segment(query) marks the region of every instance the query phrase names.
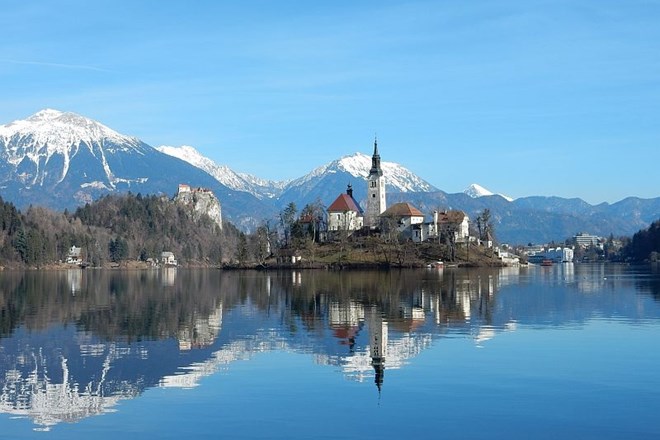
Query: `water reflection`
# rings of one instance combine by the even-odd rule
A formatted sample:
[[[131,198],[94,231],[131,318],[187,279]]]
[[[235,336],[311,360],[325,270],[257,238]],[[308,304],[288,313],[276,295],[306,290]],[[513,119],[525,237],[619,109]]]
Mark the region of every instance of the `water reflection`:
[[[437,270],[389,272],[340,272],[304,271],[276,273],[164,270],[132,272],[72,271],[49,273],[0,273],[0,411],[33,419],[39,430],[113,410],[119,400],[137,397],[149,387],[194,387],[205,377],[263,351],[282,350],[309,353],[318,364],[332,366],[348,379],[371,384],[376,394],[387,386],[386,371],[403,368],[438,339],[453,337],[469,338],[481,349],[500,333],[517,330],[521,326],[540,327],[578,325],[591,319],[609,317],[639,321],[658,318],[658,277],[658,273],[638,273],[624,267],[558,265],[550,268],[508,268],[497,270]]]

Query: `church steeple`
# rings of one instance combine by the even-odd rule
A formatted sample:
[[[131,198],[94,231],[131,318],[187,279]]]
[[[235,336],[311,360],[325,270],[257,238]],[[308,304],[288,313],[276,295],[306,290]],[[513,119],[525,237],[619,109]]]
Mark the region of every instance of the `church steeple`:
[[[378,149],[377,139],[375,136],[374,141],[374,150],[372,158],[372,166],[367,177],[367,190],[366,213],[364,221],[365,226],[373,228],[378,227],[380,222],[379,219],[380,214],[386,210],[386,195],[385,180],[381,166],[381,161]]]
[[[377,139],[377,137],[375,137],[374,142],[374,152],[372,158],[372,166],[370,170],[370,176],[375,175],[382,176],[382,172],[380,164],[380,156],[378,152]]]

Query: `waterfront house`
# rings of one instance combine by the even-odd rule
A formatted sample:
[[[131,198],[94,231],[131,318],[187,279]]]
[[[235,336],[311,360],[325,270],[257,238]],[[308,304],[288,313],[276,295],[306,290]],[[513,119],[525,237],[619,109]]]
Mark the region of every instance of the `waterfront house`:
[[[81,254],[82,248],[74,246],[71,246],[67,255],[66,262],[67,264],[80,265],[83,263],[82,257]]]
[[[161,253],[161,263],[165,266],[169,266],[171,267],[179,265],[173,253],[168,251],[165,251]]]

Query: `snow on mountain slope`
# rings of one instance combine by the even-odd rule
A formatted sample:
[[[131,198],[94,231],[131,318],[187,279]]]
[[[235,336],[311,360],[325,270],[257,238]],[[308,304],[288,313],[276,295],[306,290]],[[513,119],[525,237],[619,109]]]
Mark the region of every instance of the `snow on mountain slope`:
[[[72,158],[83,151],[87,151],[100,162],[108,185],[112,187],[117,182],[108,162],[108,155],[118,152],[131,152],[144,155],[145,144],[135,138],[122,135],[111,129],[97,122],[71,112],[63,112],[51,109],[45,109],[23,120],[16,121],[0,126],[0,157],[19,170],[26,169],[30,171],[21,173],[33,184],[43,185],[46,178],[54,171],[58,172],[56,183],[62,182],[68,174]],[[57,165],[48,166],[51,161]]]
[[[501,194],[497,194],[479,185],[480,184],[472,183],[464,192],[465,194],[473,198],[477,198],[485,196],[499,195],[509,202],[513,201],[514,199],[508,196]]]
[[[185,161],[203,170],[214,177],[218,181],[231,188],[246,191],[244,180],[229,168],[225,166],[219,165],[210,159],[202,155],[193,147],[184,145],[180,147],[166,146],[157,147],[156,149],[161,152]]]
[[[344,156],[339,159],[317,168],[303,177],[294,180],[287,185],[287,189],[295,187],[304,186],[315,180],[322,178],[322,176],[339,172],[346,172],[355,177],[366,181],[372,162],[372,157],[359,152],[352,155]],[[404,167],[396,163],[382,161],[381,165],[387,186],[392,190],[399,192],[423,192],[436,191],[437,189]]]
[[[63,153],[70,149],[72,144],[77,144],[81,142],[86,142],[90,144],[107,140],[112,141],[117,144],[132,146],[140,151],[141,142],[136,138],[123,135],[98,122],[71,112],[63,112],[51,109],[45,109],[38,112],[24,120],[19,120],[0,126],[0,138],[7,140],[17,137],[30,137],[31,142],[40,148],[45,148],[49,151]]]
[[[11,201],[22,208],[31,204],[56,208],[72,208],[92,201],[105,194],[128,192],[147,194],[172,194],[180,183],[209,188],[220,198],[231,194],[243,206],[227,208],[228,218],[232,215],[238,218],[243,207],[257,205],[267,210],[250,194],[230,190],[207,173],[192,165],[160,152],[136,138],[123,135],[95,121],[73,113],[47,109],[25,119],[16,121],[0,126],[0,186],[4,200]]]
[[[180,159],[189,163],[213,176],[217,181],[230,188],[239,191],[244,191],[252,194],[259,198],[275,198],[280,195],[287,182],[285,181],[281,182],[266,180],[244,173],[239,173],[235,172],[226,166],[217,164],[212,160],[204,156],[193,147],[189,146],[182,146],[178,147],[168,146],[161,146],[156,149],[161,152]]]

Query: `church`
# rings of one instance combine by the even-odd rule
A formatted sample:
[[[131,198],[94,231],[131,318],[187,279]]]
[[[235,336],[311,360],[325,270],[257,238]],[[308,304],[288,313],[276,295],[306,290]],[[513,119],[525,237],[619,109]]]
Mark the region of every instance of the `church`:
[[[377,139],[375,139],[371,168],[367,177],[367,196],[364,211],[360,206],[359,202],[353,197],[353,187],[349,184],[345,194],[340,194],[328,208],[328,231],[331,235],[341,231],[347,232],[350,236],[353,231],[379,229],[387,225],[394,225],[403,238],[418,242],[430,240],[438,240],[442,233],[454,233],[456,242],[469,241],[469,217],[462,211],[453,210],[447,211],[433,211],[433,221],[425,222],[425,215],[410,203],[397,203],[388,208],[386,202],[386,183],[381,164],[381,160],[378,149]]]
[[[386,209],[386,197],[385,180],[381,166],[381,160],[378,151],[377,139],[374,140],[374,150],[372,158],[372,165],[367,180],[367,189],[366,212],[361,208],[359,204],[353,197],[353,190],[350,183],[345,194],[340,194],[328,208],[328,231],[331,233],[338,231],[344,231],[351,232],[367,227],[372,229],[379,226],[380,216]]]

